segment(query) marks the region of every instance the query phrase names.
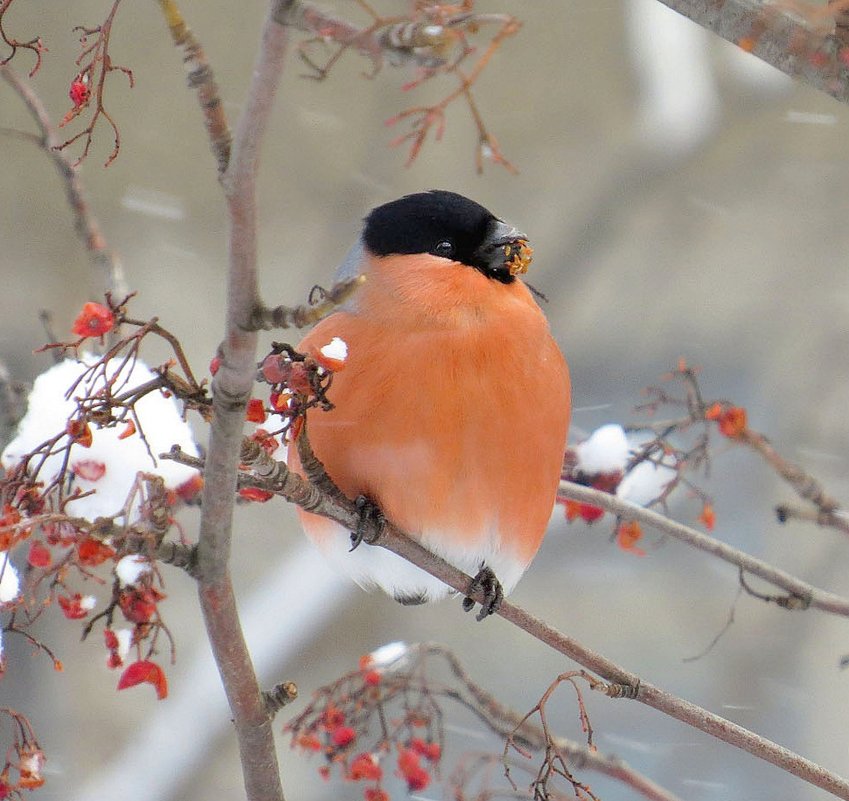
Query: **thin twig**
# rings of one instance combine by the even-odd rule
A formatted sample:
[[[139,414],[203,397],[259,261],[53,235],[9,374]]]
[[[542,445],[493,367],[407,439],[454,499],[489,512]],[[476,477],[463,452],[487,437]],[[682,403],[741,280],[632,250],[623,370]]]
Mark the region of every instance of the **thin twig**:
[[[735,440],[750,447],[761,456],[780,477],[792,487],[799,497],[811,503],[816,509],[817,514],[813,519],[819,525],[834,528],[849,535],[849,520],[841,512],[839,502],[824,489],[820,482],[800,466],[784,458],[772,445],[764,435],[746,427]],[[783,519],[779,510],[779,519],[783,522],[790,514],[785,515]]]
[[[85,142],[81,155],[73,164],[78,165],[87,158],[93,139],[94,131],[101,116],[107,121],[114,135],[113,149],[103,166],[108,167],[118,156],[121,145],[120,128],[103,104],[105,87],[108,76],[113,72],[122,72],[127,79],[131,89],[134,85],[134,76],[132,70],[114,62],[109,49],[113,23],[122,0],[113,0],[112,6],[102,24],[93,27],[75,26],[73,30],[81,33],[81,52],[75,62],[81,69],[71,87],[83,93],[80,97],[72,98],[74,105],[60,123],[60,128],[81,116],[93,105],[94,109],[87,126],[57,146],[62,150],[81,139]],[[94,42],[89,44],[89,36],[95,36]]]
[[[776,516],[779,522],[784,523],[791,519],[812,522],[822,527],[835,529],[849,533],[849,521],[844,511],[825,512],[818,509],[797,507],[789,504],[781,504],[775,507]]]
[[[67,200],[74,214],[75,230],[86,248],[94,265],[102,271],[105,291],[116,297],[123,297],[129,294],[123,269],[115,253],[110,250],[88,202],[80,173],[75,165],[59,147],[61,140],[42,102],[28,82],[9,66],[0,66],[0,74],[23,101],[39,129],[40,137],[36,141],[51,158],[64,183]]]
[[[272,308],[259,304],[253,310],[251,325],[255,330],[271,330],[275,328],[286,329],[292,327],[301,328],[313,325],[336,310],[339,306],[345,303],[366,280],[364,274],[354,278],[342,280],[323,292],[318,303],[290,307],[282,305]]]
[[[842,616],[849,616],[849,599],[815,587],[775,567],[720,541],[653,511],[622,500],[608,493],[569,482],[561,482],[558,492],[560,496],[600,507],[624,519],[636,520],[727,562],[778,587],[797,599],[799,603],[786,607],[800,609],[812,608]]]
[[[18,49],[30,50],[34,54],[35,62],[29,73],[30,78],[34,77],[42,65],[42,54],[48,50],[42,42],[41,37],[37,36],[27,41],[21,41],[9,35],[4,27],[6,13],[14,0],[1,0],[0,5],[0,40],[10,48],[11,52],[6,56],[0,59],[0,66],[7,65],[16,54]]]
[[[471,695],[474,703],[473,709],[481,720],[498,736],[510,736],[520,746],[535,750],[545,749],[547,739],[545,731],[513,710],[505,707],[474,681],[451,650],[437,644],[429,643],[418,646],[421,653],[439,655],[445,659],[451,671]],[[551,744],[578,770],[591,770],[615,779],[632,788],[649,801],[678,801],[678,797],[634,769],[617,757],[605,754],[569,739],[561,737],[551,737]]]
[[[217,162],[219,175],[223,175],[228,167],[232,142],[232,136],[220,96],[220,92],[204,50],[194,34],[186,24],[181,12],[174,0],[158,0],[168,25],[174,44],[183,51],[183,59],[186,69],[189,88],[195,90],[204,118],[210,145]]]
[[[735,621],[735,613],[737,604],[743,592],[743,578],[744,574],[741,568],[740,575],[741,581],[733,602],[731,606],[725,623],[719,631],[702,651],[692,656],[683,658],[682,662],[687,663],[697,661],[708,655],[733,625]]]
[[[269,717],[273,717],[285,706],[298,698],[298,690],[296,685],[292,682],[283,682],[274,686],[271,690],[263,691],[263,697]]]
[[[384,46],[376,30],[364,29],[332,14],[311,3],[295,0],[286,10],[285,17],[281,17],[280,22],[302,31],[310,33],[321,32],[333,41],[343,44],[354,45],[358,51],[370,57],[377,67],[382,61]]]

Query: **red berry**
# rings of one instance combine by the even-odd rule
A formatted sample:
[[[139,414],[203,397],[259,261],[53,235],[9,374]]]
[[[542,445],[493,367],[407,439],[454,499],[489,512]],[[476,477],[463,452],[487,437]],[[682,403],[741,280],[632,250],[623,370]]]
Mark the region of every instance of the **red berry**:
[[[52,559],[50,550],[39,540],[34,540],[30,546],[27,560],[30,566],[37,568],[45,568],[50,566]]]
[[[83,309],[74,322],[72,329],[73,333],[83,337],[96,336],[102,336],[112,330],[115,322],[114,313],[107,307],[99,303],[89,302],[84,305]]]
[[[380,684],[381,680],[381,675],[379,671],[375,670],[370,670],[365,672],[363,676],[363,680],[366,685],[372,686],[376,686]]]
[[[433,742],[428,743],[424,755],[426,759],[431,762],[436,762],[440,760],[441,756],[441,747],[439,743]]]
[[[426,789],[430,782],[431,778],[428,772],[423,767],[418,767],[417,769],[405,775],[409,791],[420,791]]]
[[[356,738],[356,732],[351,726],[340,726],[331,731],[331,739],[334,745],[340,748],[343,748],[351,744]]]
[[[86,79],[81,76],[77,76],[71,83],[69,91],[69,96],[75,108],[79,108],[87,104],[90,98],[91,93]]]
[[[322,716],[324,727],[328,730],[333,730],[343,725],[345,721],[345,715],[343,711],[331,705],[326,708]]]
[[[588,504],[581,503],[579,513],[583,520],[588,523],[591,523],[598,519],[604,515],[604,510],[598,507]]]
[[[291,360],[283,354],[278,354],[272,353],[265,358],[260,367],[260,371],[264,380],[268,383],[274,385],[285,383],[288,379],[291,372]]]
[[[77,593],[72,596],[67,596],[59,595],[57,599],[60,607],[65,617],[72,620],[82,619],[86,617],[88,613],[87,609],[83,608],[81,594]]]
[[[315,734],[304,734],[298,738],[295,744],[296,745],[308,751],[316,751],[321,750],[321,742]]]
[[[382,770],[375,755],[367,752],[357,755],[351,763],[348,776],[352,781],[367,780],[379,781],[382,777]]]
[[[105,475],[107,469],[104,463],[96,460],[88,459],[82,459],[76,461],[71,464],[71,471],[79,477],[87,481],[96,482]]]
[[[264,422],[267,417],[262,400],[254,398],[248,402],[246,413],[246,421],[253,422],[258,424]]]
[[[119,678],[117,689],[121,690],[144,683],[149,683],[156,689],[157,697],[161,700],[167,697],[167,681],[164,672],[160,666],[150,660],[139,660],[129,665]]]

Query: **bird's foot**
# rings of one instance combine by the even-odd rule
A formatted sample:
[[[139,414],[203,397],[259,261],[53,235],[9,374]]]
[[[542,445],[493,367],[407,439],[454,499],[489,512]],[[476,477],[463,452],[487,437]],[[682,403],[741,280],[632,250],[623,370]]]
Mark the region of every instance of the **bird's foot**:
[[[378,538],[385,525],[385,517],[376,503],[364,495],[356,497],[355,503],[359,517],[356,531],[351,533],[351,546],[350,551],[354,550],[364,541],[370,544]],[[378,529],[377,537],[367,535],[370,522],[374,522]]]
[[[476,617],[479,621],[497,612],[504,598],[503,589],[493,570],[483,563],[481,568],[470,584],[468,591],[470,595],[480,590],[483,591],[485,599]],[[472,597],[465,597],[462,603],[464,611],[471,611],[475,603]]]

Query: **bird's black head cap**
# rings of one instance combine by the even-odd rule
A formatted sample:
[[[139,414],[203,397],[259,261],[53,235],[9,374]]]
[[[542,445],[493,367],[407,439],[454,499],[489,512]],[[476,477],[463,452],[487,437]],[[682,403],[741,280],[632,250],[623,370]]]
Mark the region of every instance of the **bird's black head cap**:
[[[492,252],[493,238],[499,226],[505,227],[491,212],[479,204],[459,194],[442,190],[431,191],[408,195],[376,208],[366,217],[363,233],[363,242],[370,252],[377,256],[427,253],[454,260],[484,272],[487,276],[508,284],[514,280],[510,272],[493,266]]]

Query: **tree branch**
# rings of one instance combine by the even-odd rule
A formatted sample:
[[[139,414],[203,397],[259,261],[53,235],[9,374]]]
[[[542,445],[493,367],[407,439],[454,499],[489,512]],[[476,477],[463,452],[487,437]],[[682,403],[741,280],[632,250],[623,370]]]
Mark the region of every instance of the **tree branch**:
[[[285,19],[281,18],[281,22],[304,32],[313,33],[319,32],[336,42],[353,45],[360,52],[370,57],[376,65],[381,63],[384,46],[376,33],[368,28],[360,27],[327,12],[311,3],[300,0],[294,0],[287,11]]]
[[[764,435],[747,428],[736,438],[757,452],[782,479],[789,484],[802,499],[811,503],[816,509],[816,513],[812,519],[820,525],[834,528],[845,534],[849,534],[849,523],[837,500],[827,492],[818,481],[801,467],[784,458],[772,445]],[[778,507],[776,511],[781,522],[791,516],[803,517],[789,513],[782,514],[782,507]]]
[[[291,2],[273,0],[262,31],[262,39],[245,105],[239,122],[228,167],[222,179],[228,209],[229,237],[228,309],[221,364],[213,382],[213,414],[203,496],[197,568],[199,597],[210,641],[229,702],[238,741],[248,801],[282,801],[283,796],[269,712],[254,671],[239,620],[229,569],[238,454],[241,442],[245,410],[254,379],[257,335],[248,324],[257,302],[256,183],[260,143],[265,132],[282,71],[289,31],[277,21]]]
[[[636,520],[727,562],[778,587],[797,599],[796,603],[787,603],[786,608],[803,609],[812,608],[842,616],[849,616],[849,599],[815,587],[773,566],[720,541],[653,511],[622,500],[611,494],[562,480],[557,493],[563,497],[600,507],[624,519]]]
[[[802,3],[788,2],[784,4],[773,3],[762,0],[659,0],[665,5],[734,44],[739,46],[792,77],[829,94],[844,103],[849,102],[849,70],[845,61],[847,51],[839,37],[834,32],[834,18],[824,9]]]
[[[220,97],[220,92],[203,48],[187,24],[174,0],[158,0],[168,25],[174,44],[183,51],[183,59],[187,72],[187,79],[189,87],[197,92],[197,98],[201,108],[211,148],[216,159],[219,175],[223,175],[229,164],[232,142],[232,136]]]
[[[52,123],[42,102],[28,82],[9,65],[0,67],[0,75],[22,100],[38,127],[40,135],[35,140],[51,158],[64,183],[67,200],[74,214],[74,224],[76,232],[86,248],[94,265],[102,272],[105,290],[117,299],[129,295],[123,269],[117,257],[109,248],[98,223],[90,208],[79,171],[59,147],[62,141]]]
[[[360,275],[353,278],[338,281],[329,289],[324,291],[317,303],[292,307],[280,305],[272,308],[260,304],[253,311],[251,325],[255,330],[271,330],[275,328],[287,329],[291,327],[302,328],[316,323],[336,310],[351,297],[354,293],[365,281],[365,275]]]
[[[799,520],[812,523],[822,527],[835,529],[849,533],[849,526],[844,512],[840,511],[828,512],[813,508],[799,507],[789,504],[780,504],[775,507],[776,517],[780,523],[784,523],[791,519]]]
[[[472,697],[467,700],[447,692],[448,696],[472,709],[477,715],[496,735],[504,737],[510,736],[528,748],[538,751],[545,750],[547,743],[546,733],[543,728],[532,723],[521,715],[501,704],[472,679],[452,651],[437,644],[424,644],[418,647],[423,654],[433,654],[441,656],[446,660],[451,671]],[[622,760],[563,737],[552,737],[552,744],[576,770],[591,770],[617,780],[630,787],[649,801],[681,801],[675,795],[632,768]]]

